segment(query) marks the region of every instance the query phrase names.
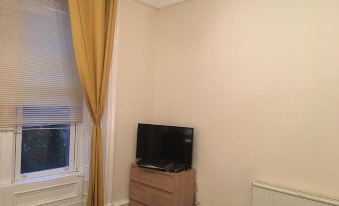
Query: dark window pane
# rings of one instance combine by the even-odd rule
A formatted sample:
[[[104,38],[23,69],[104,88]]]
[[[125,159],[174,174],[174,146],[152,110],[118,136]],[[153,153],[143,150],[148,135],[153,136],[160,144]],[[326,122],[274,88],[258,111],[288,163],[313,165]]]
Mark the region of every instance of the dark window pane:
[[[70,137],[70,125],[50,125],[46,126],[41,126],[23,127],[22,132],[22,140],[21,163],[21,173],[28,173],[52,169],[60,168],[69,166],[69,159]]]

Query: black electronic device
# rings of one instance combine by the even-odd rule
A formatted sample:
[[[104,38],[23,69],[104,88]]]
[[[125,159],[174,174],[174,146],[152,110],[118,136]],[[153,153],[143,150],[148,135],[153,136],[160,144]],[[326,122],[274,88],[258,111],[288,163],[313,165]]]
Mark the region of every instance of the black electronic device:
[[[186,169],[186,168],[185,164],[174,164],[172,170],[171,168],[171,172],[176,172],[177,173]]]
[[[174,164],[172,162],[164,160],[156,160],[158,161],[152,160],[146,160],[142,159],[137,162],[137,165],[140,167],[151,169],[153,169],[165,172],[172,172],[174,169]]]
[[[137,141],[137,148],[136,157],[143,160],[137,162],[138,166],[165,171],[181,171],[184,164],[184,169],[188,169],[191,168],[192,162],[193,134],[193,128],[185,127],[170,126],[149,124],[138,124]],[[180,165],[180,168],[175,169],[174,165]]]

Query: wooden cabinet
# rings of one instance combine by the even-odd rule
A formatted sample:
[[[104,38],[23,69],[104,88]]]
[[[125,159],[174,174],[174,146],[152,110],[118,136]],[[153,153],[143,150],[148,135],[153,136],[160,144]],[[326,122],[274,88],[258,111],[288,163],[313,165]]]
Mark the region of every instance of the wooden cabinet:
[[[129,206],[192,206],[193,204],[194,191],[195,175],[195,171],[193,169],[176,173],[161,172],[155,170],[140,168],[134,164],[131,166],[130,177],[130,190],[129,194],[130,202]]]

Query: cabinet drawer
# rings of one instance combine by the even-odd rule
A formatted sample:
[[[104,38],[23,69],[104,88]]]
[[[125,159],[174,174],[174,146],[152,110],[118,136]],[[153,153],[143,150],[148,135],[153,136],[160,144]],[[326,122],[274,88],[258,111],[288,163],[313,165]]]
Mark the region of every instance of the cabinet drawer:
[[[139,168],[136,166],[132,166],[131,171],[131,180],[141,183],[164,190],[169,192],[173,192],[174,188],[174,175],[165,173],[162,173],[157,171],[153,171],[148,169],[143,169]]]
[[[173,206],[173,200],[174,202],[173,196],[171,193],[153,188],[149,186],[139,183],[131,181],[130,184],[130,199],[132,200],[136,200],[143,203],[148,206]]]

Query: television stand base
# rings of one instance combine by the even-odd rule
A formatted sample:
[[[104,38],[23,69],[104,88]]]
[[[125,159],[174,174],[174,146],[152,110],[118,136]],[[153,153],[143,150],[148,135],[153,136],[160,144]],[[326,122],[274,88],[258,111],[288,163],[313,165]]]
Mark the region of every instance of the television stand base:
[[[169,161],[163,160],[143,160],[145,159],[138,161],[137,164],[140,167],[151,169],[159,170],[160,171],[169,172],[173,170],[174,164]]]

